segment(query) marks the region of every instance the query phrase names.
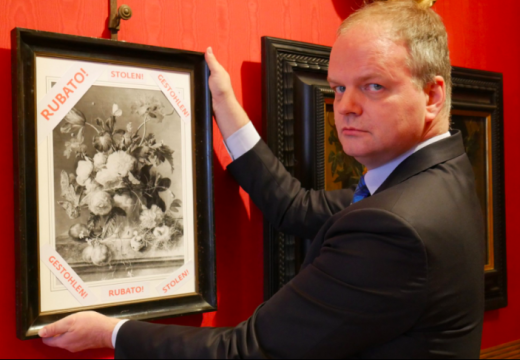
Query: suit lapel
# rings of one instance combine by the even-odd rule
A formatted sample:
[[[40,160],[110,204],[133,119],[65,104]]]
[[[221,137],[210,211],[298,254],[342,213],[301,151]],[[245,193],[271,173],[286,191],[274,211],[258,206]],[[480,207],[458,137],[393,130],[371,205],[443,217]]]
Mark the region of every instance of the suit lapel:
[[[451,131],[452,136],[428,146],[413,154],[399,165],[379,188],[374,195],[379,193],[437,165],[449,161],[466,153],[462,139],[461,131]],[[317,236],[308,252],[302,269],[309,265],[319,255],[325,239],[325,235],[331,225],[346,213],[358,208],[357,205],[353,205],[334,215],[325,225]],[[357,203],[362,204],[363,202]]]
[[[412,155],[400,164],[391,174],[376,192],[375,194],[379,193],[408,179],[439,164],[446,162],[464,154],[465,150],[462,139],[461,131],[457,130],[451,132],[452,136],[437,142],[422,149]]]

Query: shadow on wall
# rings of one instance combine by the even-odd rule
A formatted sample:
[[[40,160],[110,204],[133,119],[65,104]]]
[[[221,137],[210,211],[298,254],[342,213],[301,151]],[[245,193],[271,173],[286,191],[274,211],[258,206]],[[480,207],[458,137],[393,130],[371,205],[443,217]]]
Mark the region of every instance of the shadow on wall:
[[[245,61],[242,66],[241,70],[242,88],[243,89],[242,102],[244,109],[249,116],[255,127],[259,131],[260,135],[263,135],[262,120],[262,105],[263,107],[262,98],[262,68],[261,63]]]
[[[334,6],[336,11],[341,18],[345,19],[358,9],[364,4],[365,0],[332,0]]]

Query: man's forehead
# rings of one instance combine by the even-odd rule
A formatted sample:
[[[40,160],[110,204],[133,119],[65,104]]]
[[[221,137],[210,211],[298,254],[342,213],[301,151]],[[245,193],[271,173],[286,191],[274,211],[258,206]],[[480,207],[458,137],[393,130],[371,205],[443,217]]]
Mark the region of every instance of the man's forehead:
[[[357,77],[369,77],[389,75],[396,68],[402,69],[407,66],[408,51],[404,43],[394,41],[386,27],[382,26],[366,24],[360,24],[354,26],[339,36],[332,49],[329,73],[332,81],[334,81],[334,77],[343,71],[348,72],[352,75],[354,70]]]

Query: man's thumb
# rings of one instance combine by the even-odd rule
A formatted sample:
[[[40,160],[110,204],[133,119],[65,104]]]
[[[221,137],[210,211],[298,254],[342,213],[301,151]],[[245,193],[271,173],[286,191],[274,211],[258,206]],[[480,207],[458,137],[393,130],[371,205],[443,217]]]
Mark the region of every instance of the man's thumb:
[[[217,71],[220,66],[213,52],[213,48],[209,47],[206,52],[206,60],[208,64],[208,66],[211,72],[213,72]]]
[[[41,338],[47,338],[52,336],[54,335],[51,335],[53,331],[52,327],[54,326],[50,325],[46,327],[45,327],[40,330],[38,334],[40,337]]]
[[[69,331],[69,323],[68,318],[66,318],[53,324],[51,324],[45,327],[39,331],[39,336],[42,338],[48,338],[58,336],[63,334]]]

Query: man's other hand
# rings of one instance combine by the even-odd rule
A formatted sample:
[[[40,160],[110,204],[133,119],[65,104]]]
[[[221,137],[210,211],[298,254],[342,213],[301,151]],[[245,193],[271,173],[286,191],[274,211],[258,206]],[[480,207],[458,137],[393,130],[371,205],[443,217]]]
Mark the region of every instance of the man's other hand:
[[[249,118],[238,102],[235,96],[231,81],[230,76],[223,66],[219,63],[213,52],[211,47],[207,49],[205,57],[211,74],[209,81],[209,85],[213,100],[213,108],[218,126],[225,140],[241,128],[249,123]]]
[[[209,80],[209,86],[214,100],[219,101],[234,95],[230,77],[228,73],[224,68],[218,61],[215,56],[211,47],[206,50],[205,58],[211,73]]]
[[[113,349],[112,340],[112,334],[116,326],[120,320],[109,318],[95,312],[85,312],[72,315],[57,322],[49,325],[40,330],[39,334],[45,344],[51,347],[55,347],[64,349],[74,353],[86,350],[93,349],[108,348]]]

